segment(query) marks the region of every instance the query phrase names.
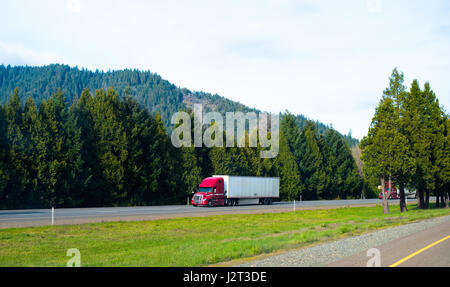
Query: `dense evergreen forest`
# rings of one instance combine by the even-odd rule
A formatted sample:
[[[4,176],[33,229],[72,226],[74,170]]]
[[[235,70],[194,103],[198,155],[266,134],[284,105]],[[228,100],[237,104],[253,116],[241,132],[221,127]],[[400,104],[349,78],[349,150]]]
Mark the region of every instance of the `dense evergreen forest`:
[[[185,203],[192,190],[198,185],[202,178],[215,174],[266,176],[277,176],[281,178],[280,189],[280,200],[312,199],[359,198],[364,185],[347,141],[332,128],[320,133],[315,122],[307,121],[301,130],[297,117],[287,113],[281,118],[280,145],[278,156],[272,159],[261,159],[259,147],[252,147],[175,148],[172,144],[160,114],[152,112],[130,95],[120,96],[114,88],[96,90],[93,96],[88,89],[82,90],[80,97],[68,99],[61,90],[48,98],[43,98],[38,106],[31,94],[22,102],[19,89],[15,89],[6,103],[0,106],[0,209],[25,208],[108,206],[175,204]]]
[[[123,70],[103,72],[99,71],[92,72],[84,69],[72,68],[66,65],[55,64],[40,67],[20,66],[8,66],[0,65],[0,104],[6,103],[16,87],[20,88],[20,98],[24,102],[28,97],[32,97],[38,107],[42,100],[49,98],[59,90],[64,93],[69,104],[73,102],[80,97],[82,91],[86,88],[92,93],[99,89],[113,87],[121,98],[130,96],[153,113],[158,112],[161,116],[166,129],[171,130],[170,119],[173,113],[191,107],[195,103],[203,104],[206,112],[213,110],[221,113],[230,112],[243,112],[258,111],[237,102],[232,101],[218,95],[195,91],[193,92],[185,88],[179,88],[162,78],[158,75],[149,71],[129,70]],[[304,115],[296,115],[298,125],[301,129],[309,120]],[[323,135],[330,127],[316,120],[317,130]],[[342,135],[350,146],[356,146],[360,142],[349,135]]]
[[[406,188],[417,190],[420,208],[428,208],[430,195],[437,195],[438,205],[448,206],[450,177],[450,120],[428,83],[421,89],[417,80],[413,81],[409,91],[403,84],[403,75],[395,69],[373,118],[368,134],[360,144],[349,135],[344,136],[327,126],[287,112],[281,114],[279,155],[271,159],[262,159],[260,155],[261,147],[174,148],[170,140],[170,116],[180,110],[191,112],[192,104],[202,103],[207,111],[215,110],[223,114],[228,111],[259,112],[219,96],[178,88],[153,73],[131,70],[108,72],[92,72],[60,65],[51,65],[42,67],[0,67],[0,209],[25,208],[149,205],[185,203],[191,192],[204,177],[216,174],[280,177],[280,200],[353,198],[377,196],[377,185],[391,182],[400,189],[402,211],[407,210],[404,200]]]

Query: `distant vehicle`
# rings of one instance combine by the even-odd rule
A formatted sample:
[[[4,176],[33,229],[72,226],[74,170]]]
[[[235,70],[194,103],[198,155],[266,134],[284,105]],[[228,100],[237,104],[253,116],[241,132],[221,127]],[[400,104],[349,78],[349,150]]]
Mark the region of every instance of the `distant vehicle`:
[[[405,194],[406,198],[411,199],[415,199],[416,197],[416,191],[414,190],[412,191],[405,189]]]
[[[387,199],[399,199],[399,194],[397,190],[393,185],[392,187],[390,195],[389,192],[389,182],[386,182],[385,186],[384,191],[386,194],[387,195]],[[380,192],[379,195],[379,199],[382,199],[383,197],[382,192]]]
[[[398,196],[397,192],[392,191],[390,195],[386,198],[391,199],[399,199],[399,194]],[[379,195],[379,199],[382,199],[382,194],[380,191]],[[388,191],[385,193],[388,194]]]
[[[192,206],[206,206],[210,207],[215,206],[235,206],[241,204],[263,204],[268,205],[272,204],[273,200],[279,198],[279,187],[280,179],[277,177],[261,177],[241,176],[215,175],[214,176],[206,178],[199,185],[198,190],[194,195],[191,201]]]

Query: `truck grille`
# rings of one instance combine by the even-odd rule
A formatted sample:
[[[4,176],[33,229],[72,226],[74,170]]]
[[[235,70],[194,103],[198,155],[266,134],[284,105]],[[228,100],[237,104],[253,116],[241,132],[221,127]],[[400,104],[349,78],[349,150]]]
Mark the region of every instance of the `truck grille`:
[[[200,195],[194,195],[194,203],[196,204],[200,204],[202,201],[202,196]]]

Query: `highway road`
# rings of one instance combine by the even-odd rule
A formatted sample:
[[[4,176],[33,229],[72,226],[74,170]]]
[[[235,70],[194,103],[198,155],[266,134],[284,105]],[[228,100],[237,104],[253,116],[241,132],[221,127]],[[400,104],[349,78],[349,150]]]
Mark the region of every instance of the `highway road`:
[[[222,266],[251,267],[363,267],[369,266],[374,267],[408,267],[412,266],[423,267],[450,267],[450,215],[446,215],[372,231],[355,236],[332,240],[297,249],[269,254],[222,264]]]
[[[376,247],[379,251],[381,267],[450,267],[450,221],[443,223],[395,240],[383,244]],[[369,258],[366,251],[351,256],[328,265],[334,267],[365,267]]]
[[[122,220],[126,221],[135,220],[146,220],[166,218],[181,217],[203,216],[219,214],[259,213],[268,212],[282,212],[294,208],[294,202],[277,202],[272,205],[252,205],[229,207],[196,207],[184,205],[166,206],[128,207],[79,208],[61,209],[55,209],[54,218],[54,224],[73,224],[108,221],[115,221]],[[0,210],[0,228],[51,225],[51,209],[28,209],[26,210]],[[363,206],[381,204],[381,200],[377,199],[362,199],[360,200],[334,200],[306,201],[296,202],[295,206],[297,210],[351,206]],[[390,204],[398,204],[398,200],[390,200]],[[408,200],[409,203],[415,200]]]

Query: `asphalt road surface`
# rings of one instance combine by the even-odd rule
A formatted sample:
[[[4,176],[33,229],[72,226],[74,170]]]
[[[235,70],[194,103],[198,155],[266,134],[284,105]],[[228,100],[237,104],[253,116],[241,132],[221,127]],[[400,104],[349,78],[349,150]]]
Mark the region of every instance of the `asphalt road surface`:
[[[376,247],[379,251],[381,267],[450,267],[450,221],[429,228],[402,238],[388,242]],[[342,267],[365,267],[369,258],[366,251],[365,251],[333,263],[327,266]]]
[[[450,215],[442,216],[378,230],[354,236],[322,243],[303,248],[269,254],[222,264],[226,266],[253,267],[322,267],[326,266],[337,267],[385,267],[389,266],[394,267],[412,266],[425,267],[450,267]]]
[[[138,220],[146,220],[166,218],[182,217],[203,216],[221,214],[242,214],[249,213],[282,212],[294,208],[294,202],[277,202],[272,205],[250,205],[230,207],[196,207],[184,205],[168,206],[126,207],[83,208],[59,209],[55,209],[54,216],[54,224],[76,224],[93,222],[112,221],[125,220],[123,221]],[[0,210],[0,228],[51,225],[51,209],[29,209],[27,210]],[[307,209],[325,208],[351,206],[367,206],[381,204],[381,200],[377,199],[362,199],[360,200],[334,200],[306,201],[296,202],[295,206],[296,210]],[[398,204],[398,200],[389,200],[393,204]],[[408,199],[408,202],[414,202],[415,200]]]

